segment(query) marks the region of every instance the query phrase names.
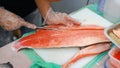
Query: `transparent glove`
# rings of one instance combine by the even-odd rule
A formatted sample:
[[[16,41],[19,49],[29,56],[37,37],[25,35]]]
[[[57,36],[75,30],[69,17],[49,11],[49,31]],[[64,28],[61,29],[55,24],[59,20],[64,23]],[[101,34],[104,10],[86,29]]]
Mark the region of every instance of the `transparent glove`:
[[[25,21],[20,17],[16,15],[15,14],[8,11],[3,8],[0,8],[0,25],[3,29],[11,31],[12,30],[14,30],[20,28],[22,26],[29,27],[27,28],[35,29],[36,27],[36,26]]]
[[[55,12],[50,8],[47,13],[46,16],[46,18],[44,18],[47,25],[48,24],[60,24],[68,26],[71,26],[75,24],[80,25],[80,22],[79,22],[66,14],[66,13]]]

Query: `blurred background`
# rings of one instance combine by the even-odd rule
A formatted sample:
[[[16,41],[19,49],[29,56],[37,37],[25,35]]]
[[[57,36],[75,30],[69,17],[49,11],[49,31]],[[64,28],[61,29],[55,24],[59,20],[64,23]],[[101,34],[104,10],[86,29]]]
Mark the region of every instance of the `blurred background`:
[[[59,2],[53,3],[51,4],[54,10],[60,12],[65,12],[69,14],[70,13],[83,7],[89,4],[97,3],[99,1],[97,0],[62,0]]]

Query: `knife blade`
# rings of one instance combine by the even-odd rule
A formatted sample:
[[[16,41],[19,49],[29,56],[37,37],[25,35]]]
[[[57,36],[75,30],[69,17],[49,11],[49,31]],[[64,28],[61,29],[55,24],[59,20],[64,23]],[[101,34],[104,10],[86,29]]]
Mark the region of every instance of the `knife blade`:
[[[53,28],[43,27],[37,27],[36,30],[38,29],[49,30],[59,30],[57,28]]]

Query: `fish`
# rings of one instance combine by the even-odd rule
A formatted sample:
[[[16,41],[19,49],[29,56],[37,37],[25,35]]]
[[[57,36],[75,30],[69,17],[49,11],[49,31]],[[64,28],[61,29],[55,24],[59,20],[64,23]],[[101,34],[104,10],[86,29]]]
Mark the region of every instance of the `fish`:
[[[110,49],[110,47],[111,43],[97,43],[99,44],[94,44],[83,49],[78,52],[68,61],[64,64],[63,63],[62,68],[68,68],[73,64],[79,60],[86,57],[99,54]]]
[[[86,25],[68,27],[59,25],[47,25],[49,26],[45,26],[45,28],[55,28],[51,30],[52,29],[48,30],[50,29],[39,29],[34,33],[30,35],[24,37],[20,39],[12,46],[14,48],[12,49],[18,50],[24,48],[54,48],[69,47],[81,47],[86,46],[97,43],[104,42],[111,42],[105,37],[104,33],[104,29],[105,28],[94,25]]]

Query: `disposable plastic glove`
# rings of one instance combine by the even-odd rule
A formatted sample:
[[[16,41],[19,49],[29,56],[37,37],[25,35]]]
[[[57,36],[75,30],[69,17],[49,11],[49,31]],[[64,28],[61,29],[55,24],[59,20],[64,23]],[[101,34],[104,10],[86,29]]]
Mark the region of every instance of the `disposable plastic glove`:
[[[0,8],[0,26],[4,29],[9,31],[17,29],[21,27],[22,26],[29,27],[27,28],[35,29],[36,27],[36,26],[25,21],[20,17],[11,12],[8,11],[3,8]]]
[[[46,24],[60,24],[68,26],[71,26],[75,24],[76,25],[80,25],[80,22],[79,22],[66,14],[66,13],[55,12],[50,8],[47,13],[45,19],[44,17]]]

